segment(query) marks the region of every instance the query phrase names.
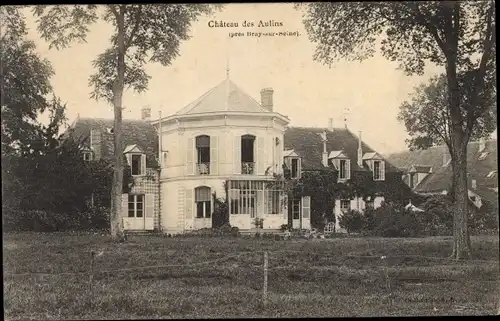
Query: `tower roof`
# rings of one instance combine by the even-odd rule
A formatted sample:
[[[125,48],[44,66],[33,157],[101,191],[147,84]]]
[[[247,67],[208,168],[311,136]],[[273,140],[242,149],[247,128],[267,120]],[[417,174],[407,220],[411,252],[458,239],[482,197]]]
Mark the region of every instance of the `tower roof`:
[[[225,80],[173,115],[185,115],[216,112],[231,111],[255,113],[271,112],[264,108],[254,99],[242,90],[227,77]]]

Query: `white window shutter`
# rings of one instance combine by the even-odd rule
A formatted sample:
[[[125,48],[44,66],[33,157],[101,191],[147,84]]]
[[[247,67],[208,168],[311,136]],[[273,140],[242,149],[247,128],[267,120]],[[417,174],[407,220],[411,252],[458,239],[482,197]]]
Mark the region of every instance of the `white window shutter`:
[[[145,197],[145,206],[144,204],[145,212],[145,230],[153,230],[154,228],[154,194],[146,194]]]
[[[351,168],[350,163],[352,162],[348,159],[347,161],[346,159],[346,179],[350,179],[351,173]]]
[[[381,180],[385,180],[385,163],[386,162],[382,161],[380,163],[380,169],[381,173],[380,174],[380,178]]]
[[[141,156],[141,175],[145,175],[146,173],[146,156],[147,155],[143,154]]]
[[[190,136],[187,141],[186,160],[186,175],[193,175],[194,173],[194,160],[193,162],[194,154],[194,139]]]
[[[210,174],[213,175],[218,175],[218,167],[219,163],[218,154],[219,149],[218,146],[218,137],[216,136],[211,136],[210,139]]]
[[[187,222],[193,219],[193,209],[194,205],[193,194],[193,190],[191,189],[186,189],[185,192],[185,209],[184,213],[185,213],[184,217],[186,222]]]
[[[302,207],[302,217],[305,218],[309,219],[310,217],[310,196],[303,196],[302,199],[301,203]]]
[[[297,175],[300,180],[301,177],[301,172],[302,174],[301,167],[301,158],[298,158],[298,175]]]
[[[236,174],[241,174],[241,137],[239,136],[234,136],[234,142],[233,165],[233,173]]]
[[[291,157],[284,157],[284,163],[287,168],[291,170]]]
[[[128,217],[128,194],[122,194],[122,202],[121,200],[122,208],[122,217]]]
[[[131,154],[127,153],[129,154],[126,154],[126,158],[128,166],[132,166],[131,161]]]
[[[257,174],[259,175],[263,175],[265,171],[264,164],[265,160],[264,153],[264,141],[263,137],[257,137],[257,146],[256,150],[257,158],[256,156],[257,164]]]

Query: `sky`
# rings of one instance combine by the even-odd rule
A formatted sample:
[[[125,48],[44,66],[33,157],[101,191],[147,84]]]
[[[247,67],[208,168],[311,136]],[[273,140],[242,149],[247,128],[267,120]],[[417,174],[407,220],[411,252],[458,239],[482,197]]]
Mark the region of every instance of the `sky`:
[[[237,4],[233,3],[210,17],[203,17],[192,25],[191,38],[180,45],[180,55],[167,67],[157,64],[150,64],[145,68],[151,77],[148,90],[140,94],[127,90],[124,95],[124,118],[140,119],[140,108],[148,105],[152,111],[152,117],[156,119],[160,109],[164,117],[176,112],[225,79],[228,64],[231,80],[259,102],[260,90],[266,87],[274,88],[274,110],[289,117],[291,121],[290,126],[304,126],[327,127],[329,118],[333,118],[334,127],[343,127],[346,116],[348,128],[355,133],[362,131],[363,140],[380,153],[387,154],[406,149],[405,140],[407,136],[404,126],[396,120],[400,104],[408,99],[415,86],[426,81],[434,74],[442,71],[441,67],[430,66],[424,76],[406,76],[398,67],[397,63],[388,61],[378,53],[374,57],[362,62],[337,61],[331,68],[313,60],[315,45],[309,40],[303,25],[301,13],[288,3]],[[100,22],[91,27],[85,43],[75,43],[70,47],[59,51],[49,48],[48,43],[39,37],[35,28],[35,19],[28,14],[29,38],[35,41],[40,54],[51,62],[55,70],[55,75],[51,81],[57,96],[67,103],[68,123],[74,121],[78,114],[82,117],[113,118],[112,107],[105,102],[90,99],[89,76],[95,73],[91,62],[109,46],[109,39],[113,30],[110,25]],[[298,36],[266,37],[229,37],[229,32],[244,32],[249,31],[298,32]],[[246,28],[241,25],[245,20],[254,22],[274,20],[284,26],[264,28]],[[210,20],[239,23],[239,28],[221,28],[209,27]]]

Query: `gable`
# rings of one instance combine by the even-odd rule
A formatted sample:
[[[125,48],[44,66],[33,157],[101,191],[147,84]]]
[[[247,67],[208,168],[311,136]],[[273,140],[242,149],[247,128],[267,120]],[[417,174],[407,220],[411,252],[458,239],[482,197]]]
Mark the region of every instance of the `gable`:
[[[346,159],[350,158],[346,156],[343,152],[344,151],[331,151],[329,155],[328,154],[328,159],[334,159],[338,158]]]
[[[283,157],[301,157],[293,150],[285,150],[283,153]]]
[[[127,145],[123,153],[124,154],[136,153],[143,154],[143,151],[135,144],[131,145]]]

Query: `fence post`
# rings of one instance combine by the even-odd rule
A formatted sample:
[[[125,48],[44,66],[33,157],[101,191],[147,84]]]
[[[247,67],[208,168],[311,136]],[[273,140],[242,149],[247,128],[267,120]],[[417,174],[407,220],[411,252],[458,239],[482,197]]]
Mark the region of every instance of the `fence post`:
[[[385,261],[384,268],[386,282],[386,286],[389,293],[389,313],[393,312],[392,311],[392,294],[391,283],[389,273],[389,264],[387,258],[384,256],[381,258]]]
[[[264,276],[263,295],[263,306],[266,307],[267,305],[267,295],[268,277],[268,253],[266,252],[264,252]]]
[[[92,311],[93,305],[93,283],[94,265],[94,258],[95,252],[92,250],[91,249],[90,256],[90,264],[89,283],[89,298],[90,308]]]

